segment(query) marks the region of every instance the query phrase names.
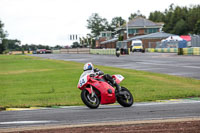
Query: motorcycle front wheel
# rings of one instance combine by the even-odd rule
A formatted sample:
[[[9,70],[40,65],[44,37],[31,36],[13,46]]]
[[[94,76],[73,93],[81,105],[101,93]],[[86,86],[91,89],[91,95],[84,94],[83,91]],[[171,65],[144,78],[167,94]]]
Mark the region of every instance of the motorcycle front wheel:
[[[92,98],[92,94],[91,94],[85,89],[83,90],[82,90],[81,94],[81,98],[84,104],[88,107],[92,109],[95,109],[99,107],[100,101],[97,95],[95,93],[93,97]]]
[[[123,87],[121,87],[121,92],[124,94],[117,97],[117,99],[118,103],[122,106],[124,107],[128,107],[132,106],[132,105],[134,101],[133,97],[129,90],[127,88]]]

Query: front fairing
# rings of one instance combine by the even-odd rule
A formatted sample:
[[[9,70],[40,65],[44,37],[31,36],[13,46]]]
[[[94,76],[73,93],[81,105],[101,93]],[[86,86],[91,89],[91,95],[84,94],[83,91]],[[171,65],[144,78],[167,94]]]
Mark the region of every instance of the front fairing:
[[[92,86],[100,92],[101,102],[101,104],[111,104],[116,102],[115,92],[115,88],[114,88],[105,81],[101,80],[103,81],[99,80],[101,81],[98,80],[95,80],[95,82],[91,82],[90,85]]]
[[[86,86],[88,81],[89,81],[90,77],[88,76],[93,72],[91,71],[84,71],[81,75],[79,79],[79,81],[77,86],[80,90],[81,89],[85,86]]]

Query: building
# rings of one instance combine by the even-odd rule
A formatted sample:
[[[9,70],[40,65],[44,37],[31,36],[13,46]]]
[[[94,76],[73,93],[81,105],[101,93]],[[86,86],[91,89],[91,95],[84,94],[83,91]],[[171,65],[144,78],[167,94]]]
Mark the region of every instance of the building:
[[[96,48],[101,48],[101,47],[100,43],[104,41],[106,41],[112,39],[112,32],[110,31],[103,31],[99,33],[101,34],[100,35],[96,41]]]
[[[115,33],[123,40],[120,41],[126,40],[130,38],[138,36],[145,35],[153,33],[160,32],[162,30],[163,24],[164,23],[156,23],[142,17],[136,17],[128,22],[128,25],[126,25],[126,24],[116,29]],[[118,40],[118,38],[106,39],[102,36],[99,36],[101,37],[97,40],[98,44],[98,46],[96,42],[96,47],[109,48],[114,48],[116,47],[116,43]],[[128,30],[128,34],[127,33]],[[128,35],[128,37],[126,36]],[[102,39],[103,38],[105,39]]]
[[[127,42],[127,47],[130,48],[132,40],[141,40],[143,44],[144,48],[155,48],[157,44],[157,42],[161,42],[161,40],[165,39],[171,36],[176,36],[173,34],[171,34],[163,32],[155,32],[157,33],[152,33],[150,34],[137,36],[131,37],[123,41]],[[100,43],[101,45],[101,47],[106,48],[116,48],[116,44],[118,40],[118,38],[114,38],[106,41],[104,41]]]
[[[128,26],[126,25],[124,25],[117,29],[117,33],[121,34],[119,35],[124,35],[124,37],[125,39],[131,37],[141,35],[152,34],[150,33],[160,32],[162,30],[163,24],[164,23],[156,23],[142,17],[137,17],[133,19],[128,22]],[[127,29],[128,31],[128,37],[126,37],[127,33]]]
[[[157,33],[153,33],[145,35],[138,36],[132,37],[126,40],[128,43],[128,47],[130,47],[132,39],[133,40],[141,40],[143,44],[143,47],[146,48],[155,48],[158,42],[161,42],[161,40],[165,39],[171,36],[176,36],[173,34],[171,34],[163,32],[155,32]]]

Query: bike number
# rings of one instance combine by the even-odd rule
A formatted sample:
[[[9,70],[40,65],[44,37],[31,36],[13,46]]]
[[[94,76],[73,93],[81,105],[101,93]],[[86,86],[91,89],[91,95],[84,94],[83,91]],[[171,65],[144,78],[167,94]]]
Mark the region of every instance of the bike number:
[[[85,76],[80,78],[79,83],[80,87],[82,87],[86,82],[87,84],[87,75]]]
[[[115,75],[117,79],[119,79],[121,81],[125,78],[121,75]]]

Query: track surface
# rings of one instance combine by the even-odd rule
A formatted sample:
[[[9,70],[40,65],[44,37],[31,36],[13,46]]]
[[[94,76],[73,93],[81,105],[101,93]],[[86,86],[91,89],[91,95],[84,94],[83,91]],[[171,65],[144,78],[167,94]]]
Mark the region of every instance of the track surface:
[[[90,123],[118,122],[127,121],[168,119],[175,118],[200,118],[200,101],[190,101],[188,102],[175,102],[159,103],[137,103],[132,107],[128,108],[124,108],[118,105],[102,106],[98,109],[93,110],[88,108],[84,106],[76,107],[67,107],[56,109],[45,109],[22,111],[0,111],[0,131],[6,129],[20,127],[39,126],[64,125],[72,125]],[[73,61],[85,63],[90,62],[97,65],[111,66],[116,67],[125,68],[148,71],[168,74],[182,76],[190,77],[200,79],[200,56],[178,56],[175,54],[147,53],[143,54],[141,53],[134,53],[134,54],[117,57],[113,56],[81,54],[60,54],[32,55],[36,56],[53,59]]]
[[[92,62],[93,64],[107,66],[111,66],[115,67],[133,69],[147,71],[159,73],[165,73],[165,74],[181,76],[194,78],[199,79],[200,79],[200,56],[180,56],[175,53],[131,53],[131,55],[126,55],[120,56],[118,59],[116,56],[112,55],[101,55],[81,54],[43,54],[31,55],[34,56],[41,57],[45,58],[61,60],[72,61],[84,63],[88,62]]]
[[[4,111],[0,112],[0,132],[1,129],[21,127],[44,125],[73,125],[91,123],[117,122],[126,121],[148,120],[152,120],[182,118],[200,118],[200,101],[191,101],[187,102],[170,102],[164,103],[166,102],[160,103],[138,103],[134,104],[134,106],[127,108],[122,107],[118,105],[110,105],[102,106],[98,109],[89,109],[85,106],[73,107],[67,107],[56,109],[44,109],[24,111]]]

